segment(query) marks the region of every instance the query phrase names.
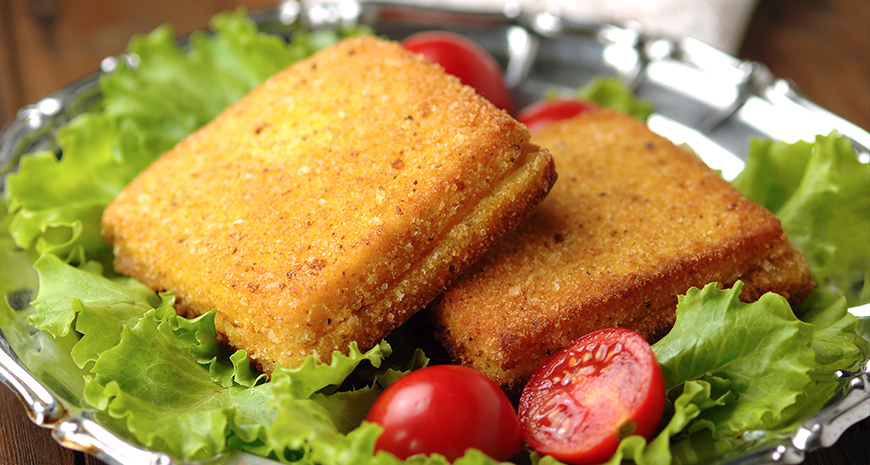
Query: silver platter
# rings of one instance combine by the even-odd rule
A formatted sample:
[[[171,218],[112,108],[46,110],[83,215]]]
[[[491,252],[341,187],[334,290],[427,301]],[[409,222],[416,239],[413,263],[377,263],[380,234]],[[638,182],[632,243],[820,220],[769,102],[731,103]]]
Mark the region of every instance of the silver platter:
[[[711,167],[721,170],[724,177],[731,178],[742,169],[751,138],[768,138],[791,142],[837,131],[852,141],[859,157],[870,161],[870,133],[821,108],[800,94],[787,80],[775,78],[763,64],[739,60],[694,39],[651,36],[636,28],[579,22],[562,16],[557,10],[524,11],[514,3],[493,11],[422,8],[405,3],[347,0],[304,3],[285,1],[275,8],[251,13],[262,30],[287,36],[300,27],[314,29],[366,23],[383,35],[397,40],[417,31],[438,28],[463,33],[489,50],[502,65],[518,109],[541,98],[545,93],[572,91],[599,75],[617,76],[642,98],[651,101],[656,109],[648,122],[650,128],[675,142],[689,144]],[[4,334],[28,334],[24,347],[36,347],[49,360],[51,351],[65,350],[26,323],[27,308],[21,308],[11,323],[0,328],[0,380],[18,394],[34,423],[52,430],[54,436],[63,446],[89,453],[109,463],[124,465],[187,465],[161,453],[144,450],[95,423],[79,404],[80,395],[64,391],[55,380],[34,377],[39,368],[17,356]],[[870,359],[859,372],[837,374],[849,380],[846,388],[834,397],[826,408],[786,437],[747,436],[747,446],[716,463],[731,465],[802,463],[807,452],[832,445],[848,427],[870,416]],[[59,125],[100,103],[97,73],[20,110],[17,116],[0,135],[0,188],[6,173],[14,170],[21,155],[38,150],[58,150],[53,137]],[[244,464],[259,465],[278,463],[238,452],[229,452],[200,463],[219,465]],[[136,59],[122,55],[103,60],[102,72],[111,72],[118,60]],[[867,305],[849,310],[858,317],[868,317],[870,310]]]

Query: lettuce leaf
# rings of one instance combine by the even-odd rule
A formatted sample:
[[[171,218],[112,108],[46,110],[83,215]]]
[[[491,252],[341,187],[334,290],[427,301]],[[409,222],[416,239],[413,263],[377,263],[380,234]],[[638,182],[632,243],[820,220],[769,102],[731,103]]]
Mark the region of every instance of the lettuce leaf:
[[[330,364],[319,364],[310,356],[300,367],[293,369],[279,368],[273,373],[268,404],[276,413],[276,420],[268,427],[266,443],[270,451],[278,452],[277,457],[310,457],[316,463],[346,463],[350,464],[375,463],[402,463],[396,459],[376,458],[373,453],[375,441],[380,432],[379,426],[363,422],[365,417],[382,390],[403,375],[427,365],[429,361],[418,348],[400,365],[394,364],[408,354],[394,354],[390,343],[384,341],[365,353],[360,352],[355,342],[350,344],[348,356],[335,351]],[[361,388],[344,389],[353,372],[368,383]]]
[[[31,251],[24,251],[17,248],[8,233],[8,228],[10,217],[7,213],[5,204],[0,203],[0,257],[4,266],[0,267],[0,291],[4,298],[0,300],[0,324],[4,327],[22,318],[26,318],[28,309],[31,301],[36,292],[38,284],[38,276],[33,268],[33,264],[38,255]]]
[[[785,299],[775,294],[767,294],[754,303],[741,303],[738,298],[742,283],[738,282],[732,289],[720,290],[713,283],[700,290],[693,288],[679,300],[676,323],[672,331],[652,347],[663,370],[668,391],[684,388],[686,382],[703,381],[712,387],[711,405],[703,410],[673,441],[672,452],[683,459],[675,459],[675,463],[695,463],[715,457],[726,451],[743,446],[745,432],[756,432],[756,437],[765,438],[788,432],[820,410],[843,384],[835,376],[835,371],[856,369],[868,356],[867,342],[855,334],[857,319],[847,312],[844,299],[817,302],[812,311],[801,319],[797,318]]]
[[[596,102],[601,106],[622,112],[642,121],[646,121],[653,111],[653,106],[651,102],[637,98],[632,91],[623,84],[618,78],[608,77],[597,77],[575,91],[575,95],[579,98]]]
[[[667,335],[652,347],[662,369],[668,390],[687,380],[715,377],[718,384],[722,384],[737,395],[734,403],[705,411],[705,418],[715,425],[714,438],[719,439],[736,435],[748,430],[776,428],[783,420],[783,411],[794,402],[803,389],[811,380],[807,372],[814,367],[815,354],[812,348],[813,326],[796,318],[786,300],[777,294],[765,294],[757,303],[743,304],[738,297],[743,283],[739,283],[729,290],[718,290],[714,284],[707,285],[703,290],[691,289],[679,299],[677,323]]]
[[[870,165],[860,163],[850,142],[834,133],[827,136],[817,136],[814,142],[789,143],[757,140],[752,142],[745,169],[733,181],[734,186],[750,199],[766,207],[780,219],[785,232],[806,257],[810,270],[821,292],[844,295],[849,306],[857,306],[870,302],[870,187]]]
[[[364,359],[377,367],[391,351],[389,345],[383,342],[363,355],[353,342],[350,347],[350,353],[346,356],[338,352],[334,353],[330,364],[318,364],[313,357],[307,358],[301,367],[293,369],[280,368],[273,373],[268,404],[276,413],[276,418],[267,431],[267,443],[273,450],[283,452],[278,456],[285,456],[291,451],[309,451],[318,444],[333,444],[344,435],[359,426],[380,391],[375,385],[355,391],[343,391],[327,394],[328,390],[337,388]]]
[[[22,250],[17,247],[8,232],[9,218],[4,204],[0,204],[0,286],[0,331],[23,366],[27,367],[30,373],[58,396],[73,405],[80,404],[84,387],[83,376],[85,372],[72,359],[70,354],[78,339],[76,335],[56,336],[36,330],[28,324],[27,320],[34,310],[31,302],[38,290],[39,277],[33,265],[39,256],[33,250]]]
[[[367,410],[375,396],[365,391],[342,392],[325,395],[322,390],[342,380],[357,365],[365,361],[379,364],[388,346],[381,345],[363,354],[353,349],[348,357],[336,352],[331,365],[316,364],[310,357],[303,366],[293,370],[277,369],[271,383],[262,384],[264,377],[252,378],[246,353],[237,351],[232,366],[221,369],[233,375],[230,383],[228,376],[214,376],[217,353],[209,369],[189,352],[214,332],[211,317],[178,325],[184,319],[155,310],[150,312],[131,328],[125,328],[120,344],[101,355],[94,367],[94,375],[85,388],[85,400],[112,417],[125,420],[127,428],[141,444],[186,460],[206,458],[223,451],[228,445],[274,457],[301,457],[309,453],[312,444],[333,442],[361,423],[361,416],[346,417],[353,410],[342,408],[345,404],[354,405],[356,411]]]
[[[117,344],[123,326],[134,323],[147,311],[158,306],[172,306],[171,296],[161,302],[149,288],[137,281],[124,278],[111,280],[102,276],[102,266],[94,262],[85,263],[79,268],[72,267],[53,255],[47,254],[41,256],[33,265],[40,278],[40,291],[36,300],[32,303],[36,310],[29,318],[29,322],[39,329],[46,330],[58,337],[66,336],[72,328],[75,321],[78,333],[90,333],[89,339],[95,340],[81,345],[89,346],[89,352],[73,351],[72,355],[80,367],[89,361],[93,361],[100,352]]]
[[[43,152],[22,157],[17,173],[9,175],[6,180],[5,194],[11,217],[9,231],[17,246],[23,249],[32,249],[39,253],[50,253],[65,257],[87,250],[92,256],[102,253],[106,255],[111,252],[100,235],[99,223],[103,208],[137,174],[117,161],[112,149],[114,125],[106,116],[84,114],[58,129],[56,139],[64,155],[59,161],[53,153]]]
[[[215,349],[212,312],[196,320],[187,321],[177,316],[171,308],[151,309],[132,326],[124,326],[119,344],[99,354],[85,388],[85,401],[114,419],[122,420],[128,431],[144,446],[169,453],[183,459],[200,459],[210,457],[225,450],[228,432],[247,438],[255,438],[258,430],[272,418],[273,412],[265,407],[266,388],[264,384],[251,383],[246,355],[232,365],[232,383],[227,387],[228,376],[213,377],[209,365],[201,364],[198,359],[206,355],[199,346],[201,342]]]

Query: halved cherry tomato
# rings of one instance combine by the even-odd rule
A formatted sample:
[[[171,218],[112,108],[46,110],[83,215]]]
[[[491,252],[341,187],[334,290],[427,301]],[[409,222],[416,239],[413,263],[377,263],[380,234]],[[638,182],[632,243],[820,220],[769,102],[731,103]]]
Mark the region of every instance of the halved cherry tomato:
[[[572,117],[584,112],[598,109],[598,105],[592,102],[581,100],[559,98],[539,101],[528,106],[518,112],[516,119],[527,126],[530,131],[536,131],[553,122]]]
[[[520,427],[514,408],[501,389],[486,376],[472,369],[456,365],[434,365],[409,373],[392,384],[380,395],[367,415],[366,420],[380,425],[385,429],[376,442],[376,450],[385,450],[402,459],[418,454],[441,454],[451,462],[460,457],[470,448],[475,448],[497,460],[506,460],[521,450]]]
[[[567,463],[578,464],[600,463],[609,459],[616,450],[620,441],[626,437],[635,434],[650,438],[655,431],[664,411],[665,391],[662,373],[647,341],[634,331],[621,328],[608,328],[583,336],[550,358],[535,371],[522,394],[518,408],[523,438],[535,450]]]
[[[511,95],[503,78],[502,71],[494,57],[475,42],[459,34],[443,31],[425,31],[413,34],[402,40],[402,44],[406,49],[423,55],[428,61],[440,64],[446,72],[459,78],[461,82],[476,89],[479,94],[486,98],[497,107],[511,112],[513,105]]]

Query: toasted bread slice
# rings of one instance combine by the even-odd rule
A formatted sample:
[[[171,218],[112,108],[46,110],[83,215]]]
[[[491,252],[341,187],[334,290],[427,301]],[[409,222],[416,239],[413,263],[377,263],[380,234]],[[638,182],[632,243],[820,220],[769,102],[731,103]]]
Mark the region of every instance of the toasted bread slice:
[[[608,327],[627,327],[649,338],[673,325],[678,294],[714,282],[729,288],[737,279],[746,282],[740,298],[751,301],[770,291],[781,294],[794,303],[804,298],[814,286],[802,255],[785,236],[776,217],[748,200],[691,154],[648,130],[644,124],[624,115],[602,109],[548,127],[533,135],[534,142],[551,150],[559,171],[559,181],[536,210],[434,303],[428,311],[447,350],[455,360],[487,374],[511,394],[517,395],[533,371],[545,358],[587,332]]]
[[[392,43],[374,38],[356,38],[343,41],[277,74],[163,156],[133,181],[106,209],[102,223],[104,238],[115,247],[115,269],[152,287],[174,291],[184,309],[195,315],[217,308],[216,327],[232,346],[245,350],[268,373],[278,364],[293,368],[311,354],[328,363],[334,350],[346,352],[351,342],[368,349],[429,302],[518,222],[544,197],[556,179],[551,155],[530,143],[527,129],[438,67]]]

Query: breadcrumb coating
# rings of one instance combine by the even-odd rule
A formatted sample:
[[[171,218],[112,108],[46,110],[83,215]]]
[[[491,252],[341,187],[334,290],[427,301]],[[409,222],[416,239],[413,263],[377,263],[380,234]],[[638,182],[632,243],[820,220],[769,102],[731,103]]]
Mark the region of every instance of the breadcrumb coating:
[[[404,50],[396,43],[366,37],[348,39],[278,73],[160,158],[129,185],[105,211],[102,224],[105,239],[114,246],[116,271],[140,279],[155,290],[173,290],[184,311],[194,315],[217,309],[216,328],[231,346],[246,350],[266,373],[278,365],[295,368],[310,354],[327,363],[336,349],[345,353],[353,340],[365,351],[423,307],[512,228],[546,195],[556,178],[550,153],[530,143],[527,129],[438,67]]]
[[[434,321],[438,335],[455,361],[483,372],[516,397],[531,374],[547,357],[586,333],[606,327],[626,327],[651,338],[673,325],[678,294],[714,281],[727,288],[739,279],[746,282],[740,298],[752,302],[767,292],[777,292],[795,303],[806,297],[814,286],[803,257],[784,234],[776,217],[748,200],[689,152],[650,131],[643,123],[621,114],[601,109],[547,127],[532,136],[534,142],[552,151],[560,177],[548,197],[521,224],[430,306],[428,317]]]

